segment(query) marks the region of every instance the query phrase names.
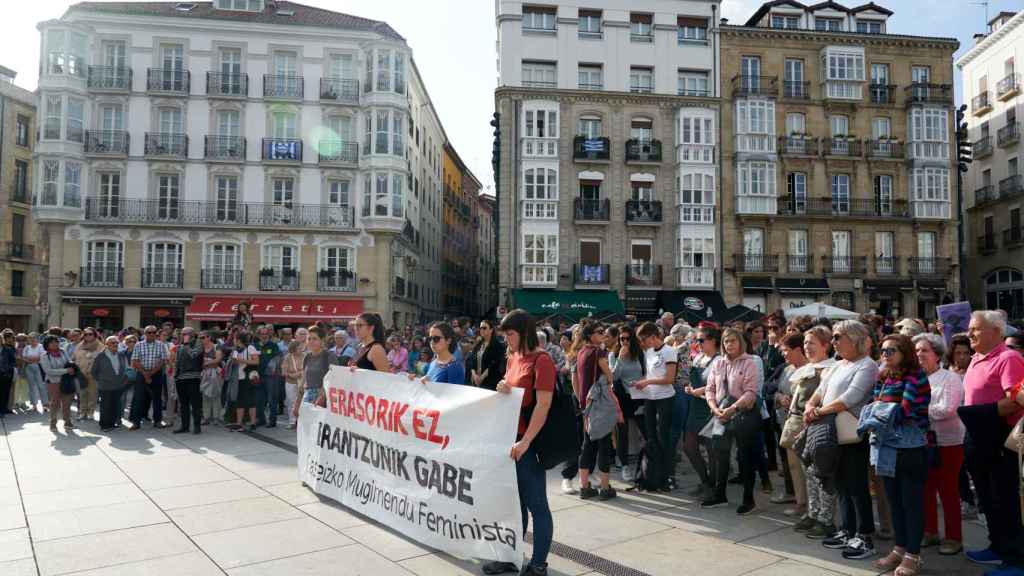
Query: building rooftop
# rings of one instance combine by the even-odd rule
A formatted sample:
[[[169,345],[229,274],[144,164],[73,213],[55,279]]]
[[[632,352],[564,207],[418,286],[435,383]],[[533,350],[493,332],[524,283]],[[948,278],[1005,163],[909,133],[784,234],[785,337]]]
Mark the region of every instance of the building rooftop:
[[[871,10],[876,11],[887,16],[891,16],[893,12],[883,7],[871,2],[852,8],[848,8],[833,1],[827,1],[814,4],[805,4],[795,0],[773,0],[763,3],[760,8],[749,18],[745,25],[748,26],[755,26],[761,19],[766,14],[773,8],[780,7],[788,7],[801,9],[808,12],[814,12],[826,9],[831,9],[842,12],[853,14]]]
[[[404,40],[391,26],[384,22],[318,8],[283,0],[268,2],[262,11],[254,12],[215,9],[212,2],[80,2],[69,7],[68,11],[86,11],[135,16],[170,17],[191,19],[220,20],[266,24],[276,24],[319,27],[374,32],[393,39]],[[194,5],[190,10],[183,10],[178,7],[184,4]]]

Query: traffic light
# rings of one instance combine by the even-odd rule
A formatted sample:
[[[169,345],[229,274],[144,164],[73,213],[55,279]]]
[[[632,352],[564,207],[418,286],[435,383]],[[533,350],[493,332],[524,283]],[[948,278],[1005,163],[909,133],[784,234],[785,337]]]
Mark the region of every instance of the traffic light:
[[[496,179],[500,160],[500,113],[494,112],[490,124],[493,128],[492,164],[495,174]]]
[[[955,120],[956,132],[958,170],[964,173],[968,171],[968,164],[972,163],[973,149],[972,144],[969,139],[968,126],[964,119],[967,108],[966,104],[959,107],[956,111],[956,122]]]

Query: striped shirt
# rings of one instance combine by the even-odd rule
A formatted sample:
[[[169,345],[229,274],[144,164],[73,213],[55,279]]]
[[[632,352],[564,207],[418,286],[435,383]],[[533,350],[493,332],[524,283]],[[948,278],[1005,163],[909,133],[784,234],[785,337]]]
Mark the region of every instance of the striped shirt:
[[[901,405],[906,424],[913,423],[926,432],[929,428],[929,407],[931,399],[931,391],[927,376],[922,370],[917,373],[903,376],[882,373],[879,378],[874,388],[874,399],[879,402],[897,403]]]
[[[132,355],[132,360],[138,360],[142,368],[148,371],[153,369],[161,360],[166,362],[168,358],[168,352],[167,347],[164,343],[157,340],[150,342],[142,339],[134,348]]]

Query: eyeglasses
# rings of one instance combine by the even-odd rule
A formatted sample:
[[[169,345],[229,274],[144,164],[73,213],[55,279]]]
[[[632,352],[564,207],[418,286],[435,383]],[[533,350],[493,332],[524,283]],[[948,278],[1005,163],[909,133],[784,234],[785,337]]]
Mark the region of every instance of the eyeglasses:
[[[834,342],[840,340],[844,335],[845,334],[838,333],[834,333],[832,336],[832,341]]]
[[[898,348],[889,347],[880,349],[882,357],[889,357],[894,355],[898,352]]]
[[[620,335],[619,340],[624,342],[630,340],[630,336],[628,335]]]
[[[696,341],[699,344],[701,344],[705,342],[705,339],[703,338],[697,338]]]
[[[432,343],[436,343],[440,342],[443,338],[442,336],[428,336],[427,339]]]

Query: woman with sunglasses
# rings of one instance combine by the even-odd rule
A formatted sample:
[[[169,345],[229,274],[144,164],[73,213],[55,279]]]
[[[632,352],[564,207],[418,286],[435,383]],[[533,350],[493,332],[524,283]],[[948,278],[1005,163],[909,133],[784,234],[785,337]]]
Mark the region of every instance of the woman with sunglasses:
[[[703,499],[712,498],[714,490],[713,479],[713,470],[705,460],[701,451],[702,447],[710,455],[712,454],[709,440],[699,434],[711,419],[711,412],[705,397],[705,390],[714,364],[720,360],[721,332],[715,328],[705,327],[700,329],[695,341],[699,347],[699,354],[694,360],[688,375],[688,382],[683,391],[692,399],[683,432],[683,451],[697,473],[701,483],[689,494]]]
[[[632,398],[633,384],[645,376],[643,351],[632,325],[624,324],[619,327],[616,345],[609,352],[609,366],[612,371],[613,389],[623,414],[624,421],[616,425],[616,453],[622,468],[622,481],[632,483],[635,479],[634,469],[630,464],[630,438],[629,421],[633,421],[639,430],[643,430],[643,423],[636,418],[636,410],[643,403]]]
[[[468,358],[467,365],[470,369],[471,383],[475,386],[495,391],[497,384],[504,376],[504,366],[506,350],[504,345],[496,333],[494,321],[483,319],[479,325],[479,336],[475,346]]]
[[[32,410],[42,413],[49,410],[50,399],[48,393],[48,388],[44,373],[41,368],[41,359],[46,353],[45,347],[40,343],[37,333],[31,332],[25,339],[25,344],[21,347],[22,369],[28,383],[29,396]],[[59,338],[57,342],[59,347]]]
[[[360,344],[359,350],[356,357],[350,365],[354,368],[387,372],[391,372],[391,365],[385,347],[385,332],[383,322],[379,315],[372,313],[364,313],[359,315],[353,324],[356,336]]]
[[[99,340],[96,331],[90,327],[86,327],[83,332],[82,339],[75,349],[71,357],[81,370],[85,386],[79,391],[79,407],[77,420],[81,421],[87,419],[91,420],[96,410],[97,398],[97,383],[91,372],[92,365],[97,357],[103,350],[103,346]]]
[[[430,325],[427,338],[431,349],[434,354],[434,359],[429,366],[424,381],[454,384],[465,384],[465,367],[454,357],[454,350],[457,345],[455,333],[450,324],[446,322],[436,322]],[[415,374],[409,373],[410,380],[415,378]]]
[[[876,474],[882,478],[891,508],[894,536],[894,549],[884,558],[875,563],[877,569],[894,571],[895,576],[917,576],[922,564],[920,556],[924,527],[923,493],[926,485],[929,467],[926,435],[929,428],[929,409],[931,394],[928,379],[917,358],[911,338],[901,334],[891,334],[882,339],[880,349],[883,365],[873,392],[874,403],[866,408],[870,413],[862,415],[860,427],[872,429],[872,445]],[[891,461],[885,456],[893,453]]]
[[[64,393],[61,388],[61,382],[64,375],[75,375],[76,369],[68,366],[70,359],[65,352],[61,351],[59,338],[51,335],[44,338],[43,345],[46,351],[39,361],[39,365],[46,378],[48,394],[51,400],[50,413],[50,432],[57,432],[58,411],[63,420],[65,430],[71,430],[75,428],[71,421],[70,410],[73,393]]]
[[[606,342],[605,327],[597,323],[584,324],[581,330],[581,337],[585,344],[577,353],[576,367],[575,390],[581,412],[585,411],[591,399],[590,394],[593,386],[606,386],[608,395],[614,398],[611,384],[613,376],[608,364],[607,352],[602,345]],[[595,497],[603,501],[616,497],[616,492],[610,485],[609,478],[613,453],[611,432],[599,438],[592,438],[589,430],[589,426],[585,426],[579,464],[580,498],[585,500]],[[600,490],[591,487],[589,477],[596,467],[598,471]],[[621,412],[618,419],[622,424]]]

